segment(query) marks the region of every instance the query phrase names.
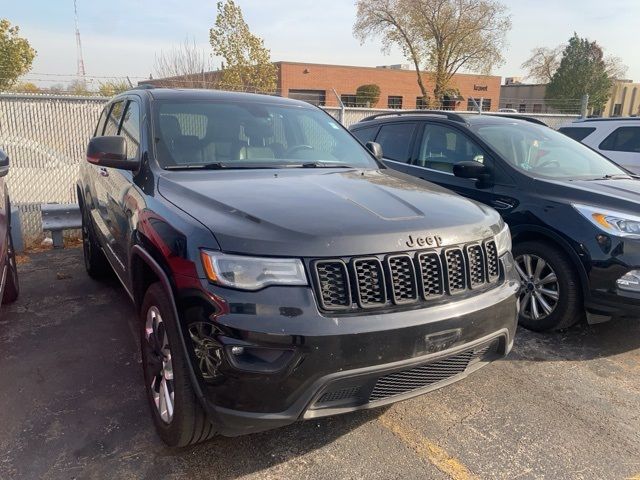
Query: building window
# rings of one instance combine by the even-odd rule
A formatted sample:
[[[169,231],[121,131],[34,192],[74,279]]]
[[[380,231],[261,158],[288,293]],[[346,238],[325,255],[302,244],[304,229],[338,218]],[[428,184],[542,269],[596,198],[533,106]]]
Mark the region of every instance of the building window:
[[[357,96],[354,94],[345,94],[341,95],[341,100],[344,106],[347,107],[356,107],[358,106],[357,101]]]
[[[621,116],[622,114],[622,104],[616,104],[614,105],[613,116]]]
[[[388,108],[393,109],[402,109],[402,96],[389,96],[388,99]]]
[[[542,104],[534,104],[533,107],[533,113],[542,113]]]
[[[526,104],[520,104],[518,108],[518,112],[521,113],[525,113],[526,111]]]
[[[326,92],[323,90],[297,90],[289,89],[289,98],[300,100],[310,103],[317,106],[324,106],[326,102]]]
[[[477,111],[479,105],[483,111],[490,111],[491,107],[491,99],[472,98],[470,97],[467,101],[467,111]]]
[[[416,108],[419,109],[428,109],[429,107],[428,103],[427,102],[424,97],[420,96],[421,97],[416,97]]]
[[[511,103],[506,103],[505,106],[505,108],[509,109],[513,109],[513,104]]]

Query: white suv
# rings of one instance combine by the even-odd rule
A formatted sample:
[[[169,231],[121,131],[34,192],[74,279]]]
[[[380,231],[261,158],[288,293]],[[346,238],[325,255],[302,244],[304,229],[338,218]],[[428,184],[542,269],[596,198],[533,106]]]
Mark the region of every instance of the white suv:
[[[613,161],[636,174],[640,174],[640,117],[628,117],[624,118],[590,118],[577,120],[572,123],[559,128],[559,131],[576,140],[596,150]]]

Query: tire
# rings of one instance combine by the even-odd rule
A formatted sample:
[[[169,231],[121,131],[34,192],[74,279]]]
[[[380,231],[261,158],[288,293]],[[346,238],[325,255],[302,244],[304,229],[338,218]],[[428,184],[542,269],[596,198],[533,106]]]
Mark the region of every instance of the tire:
[[[215,435],[215,427],[207,418],[193,390],[188,368],[187,359],[181,346],[177,322],[173,314],[173,309],[161,284],[158,282],[151,285],[145,294],[141,311],[141,340],[142,360],[146,393],[157,433],[169,447],[182,447],[195,444],[211,438]],[[165,391],[172,403],[172,409],[168,407],[169,403],[162,403],[160,398],[165,398]]]
[[[14,302],[18,298],[19,292],[19,285],[16,258],[11,233],[8,236],[8,252],[6,261],[7,263],[7,274],[6,281],[2,298],[2,304],[6,304]]]
[[[88,213],[83,205],[82,212],[82,230],[83,252],[85,267],[89,276],[94,279],[102,279],[110,275],[112,270],[106,258],[104,253],[96,241]]]
[[[565,253],[551,243],[534,241],[527,241],[515,244],[513,251],[517,269],[523,285],[520,291],[520,310],[519,323],[526,328],[538,332],[566,329],[584,318],[584,311],[581,287],[578,274],[574,266]],[[530,262],[527,268],[527,256]],[[549,313],[547,307],[553,307]]]

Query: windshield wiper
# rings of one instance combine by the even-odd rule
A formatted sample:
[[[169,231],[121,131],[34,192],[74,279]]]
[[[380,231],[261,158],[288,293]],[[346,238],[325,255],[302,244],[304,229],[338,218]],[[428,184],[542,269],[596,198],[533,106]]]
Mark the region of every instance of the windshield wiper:
[[[238,169],[266,169],[283,168],[279,165],[269,164],[243,163],[235,163],[211,162],[213,163],[199,164],[173,165],[165,166],[165,170],[212,170],[227,169],[231,170]]]
[[[294,166],[299,166],[303,168],[359,168],[354,166],[345,164],[338,164],[322,162],[306,162],[306,163],[291,165]]]
[[[602,177],[590,179],[588,179],[592,181],[599,180],[609,180],[628,179],[635,179],[639,178],[638,176],[627,174],[606,174],[602,176]]]

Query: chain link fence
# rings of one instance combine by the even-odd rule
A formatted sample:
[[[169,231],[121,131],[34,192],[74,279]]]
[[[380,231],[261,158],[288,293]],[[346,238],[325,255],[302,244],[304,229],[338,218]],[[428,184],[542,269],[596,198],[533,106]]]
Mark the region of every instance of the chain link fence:
[[[80,161],[84,158],[86,146],[101,110],[108,99],[104,98],[39,95],[22,95],[0,94],[0,148],[6,152],[11,161],[10,172],[7,178],[12,204],[19,209],[23,235],[26,241],[31,241],[41,236],[42,232],[40,208],[40,203],[73,203],[77,201],[75,187]]]
[[[19,209],[23,236],[27,243],[33,242],[42,236],[40,205],[44,203],[77,203],[75,186],[80,162],[84,160],[86,146],[95,126],[101,110],[108,99],[103,97],[78,97],[51,95],[0,94],[0,146],[11,158],[11,167],[7,180],[13,205]],[[396,113],[400,110],[356,108],[346,108],[324,107],[324,109],[347,127],[370,115],[387,112]],[[555,129],[575,119],[579,115],[543,114],[530,115],[539,119]],[[472,115],[478,112],[455,112]]]

